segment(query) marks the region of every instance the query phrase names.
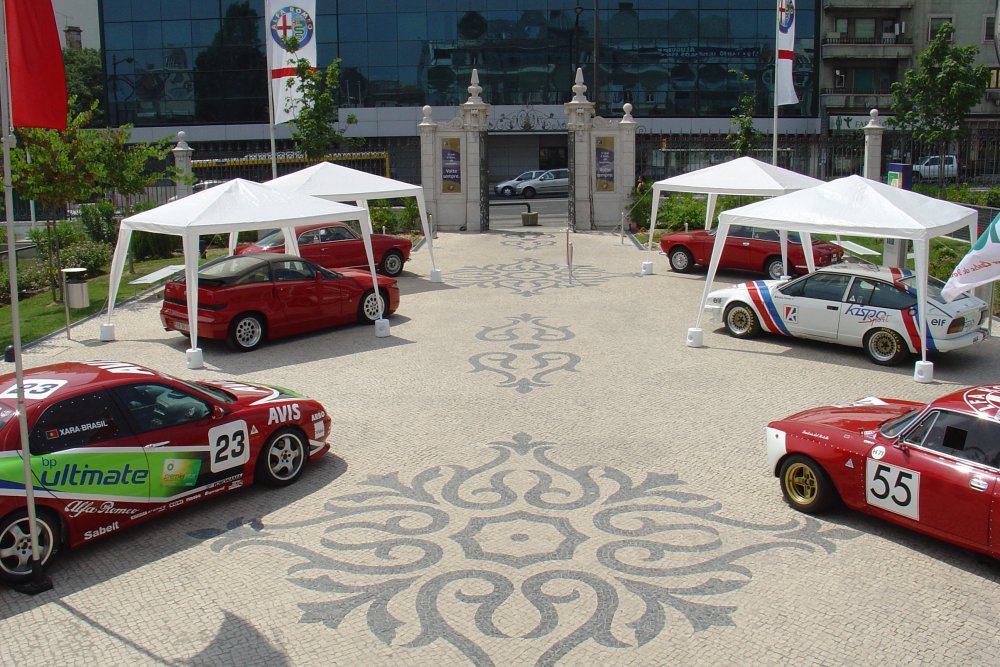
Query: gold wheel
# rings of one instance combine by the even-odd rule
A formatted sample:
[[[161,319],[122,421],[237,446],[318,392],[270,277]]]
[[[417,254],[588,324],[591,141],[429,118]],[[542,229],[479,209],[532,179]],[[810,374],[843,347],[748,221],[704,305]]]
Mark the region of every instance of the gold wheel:
[[[816,461],[806,456],[795,454],[786,459],[781,467],[779,476],[784,497],[795,510],[810,514],[819,513],[828,508],[836,501],[838,494],[826,472]]]
[[[791,500],[798,505],[808,505],[814,502],[818,493],[818,481],[811,468],[803,463],[795,463],[788,468],[785,474],[784,482],[786,490]]]

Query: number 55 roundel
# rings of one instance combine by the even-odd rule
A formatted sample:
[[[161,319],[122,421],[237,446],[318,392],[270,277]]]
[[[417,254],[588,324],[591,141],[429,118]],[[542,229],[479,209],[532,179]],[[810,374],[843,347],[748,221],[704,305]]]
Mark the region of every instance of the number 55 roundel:
[[[919,499],[920,473],[869,458],[866,462],[866,501],[869,505],[919,521]]]
[[[247,424],[243,419],[214,427],[208,431],[210,450],[210,468],[213,473],[244,465],[249,461],[249,438]]]

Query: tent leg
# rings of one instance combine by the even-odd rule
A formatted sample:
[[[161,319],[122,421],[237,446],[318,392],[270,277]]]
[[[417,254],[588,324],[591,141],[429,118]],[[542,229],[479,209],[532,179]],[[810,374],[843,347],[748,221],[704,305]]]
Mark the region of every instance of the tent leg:
[[[432,283],[442,283],[441,273],[440,269],[435,268],[431,270],[430,279]]]
[[[375,333],[376,337],[386,337],[390,336],[390,324],[388,319],[384,318],[380,318],[375,321]]]
[[[915,363],[914,376],[914,380],[921,383],[929,383],[933,382],[933,362],[920,360]]]
[[[198,369],[204,367],[204,363],[202,350],[199,348],[191,348],[186,351],[187,367],[190,369]]]
[[[108,342],[116,340],[115,325],[112,323],[104,323],[106,324],[101,324],[99,338],[101,341]]]

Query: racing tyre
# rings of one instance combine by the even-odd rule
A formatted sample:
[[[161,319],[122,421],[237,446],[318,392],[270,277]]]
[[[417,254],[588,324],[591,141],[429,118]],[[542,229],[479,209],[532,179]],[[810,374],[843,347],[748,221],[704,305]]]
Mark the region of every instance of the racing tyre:
[[[783,496],[794,509],[807,514],[819,513],[830,508],[837,499],[837,494],[829,477],[820,465],[811,458],[800,455],[791,455],[781,466],[779,475]]]
[[[241,352],[246,352],[256,349],[265,340],[265,327],[261,316],[253,313],[245,313],[234,318],[230,325],[227,342],[232,349]]]
[[[521,194],[524,198],[531,199],[535,197],[536,192],[532,187],[528,187],[523,189]]]
[[[0,579],[10,583],[16,583],[28,580],[31,576],[31,556],[30,529],[26,511],[17,511],[4,518],[0,525]],[[40,510],[35,517],[38,531],[39,558],[44,569],[58,550],[60,542],[60,528],[58,522],[49,514]]]
[[[736,302],[728,306],[725,311],[724,318],[724,322],[727,330],[731,336],[742,339],[754,337],[760,332],[760,324],[756,314],[750,306],[744,303]]]
[[[277,487],[290,485],[300,477],[304,470],[308,455],[308,442],[298,429],[290,428],[285,428],[276,432],[270,437],[258,456],[255,474],[255,478],[265,485]]]
[[[688,273],[692,270],[694,263],[692,254],[685,247],[678,247],[671,249],[668,258],[669,264],[672,271],[680,273]]]
[[[363,295],[359,304],[358,320],[363,323],[372,324],[379,318],[380,311],[379,306],[378,299],[374,290],[369,290]],[[383,303],[387,306],[387,298],[383,292],[382,297]]]
[[[901,336],[893,330],[885,328],[880,328],[869,332],[864,339],[864,348],[866,353],[873,362],[879,365],[888,366],[899,365],[907,356],[909,351]]]
[[[512,186],[506,186],[501,189],[501,195],[505,197],[510,197],[514,194],[514,190]]]
[[[390,250],[385,253],[382,259],[380,269],[383,274],[390,277],[396,277],[403,271],[404,260],[402,254],[396,250]]]
[[[772,257],[767,258],[764,264],[764,271],[771,280],[779,280],[784,274],[784,267],[781,257]]]

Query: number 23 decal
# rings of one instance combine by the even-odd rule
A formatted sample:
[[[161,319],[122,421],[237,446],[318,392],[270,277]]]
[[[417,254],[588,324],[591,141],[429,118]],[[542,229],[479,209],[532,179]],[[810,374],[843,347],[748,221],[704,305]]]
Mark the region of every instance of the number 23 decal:
[[[866,500],[868,504],[919,521],[919,499],[920,473],[872,459],[866,459]]]
[[[246,422],[242,419],[234,422],[213,427],[208,433],[210,449],[210,466],[211,472],[218,472],[243,465],[249,461],[249,436]]]

